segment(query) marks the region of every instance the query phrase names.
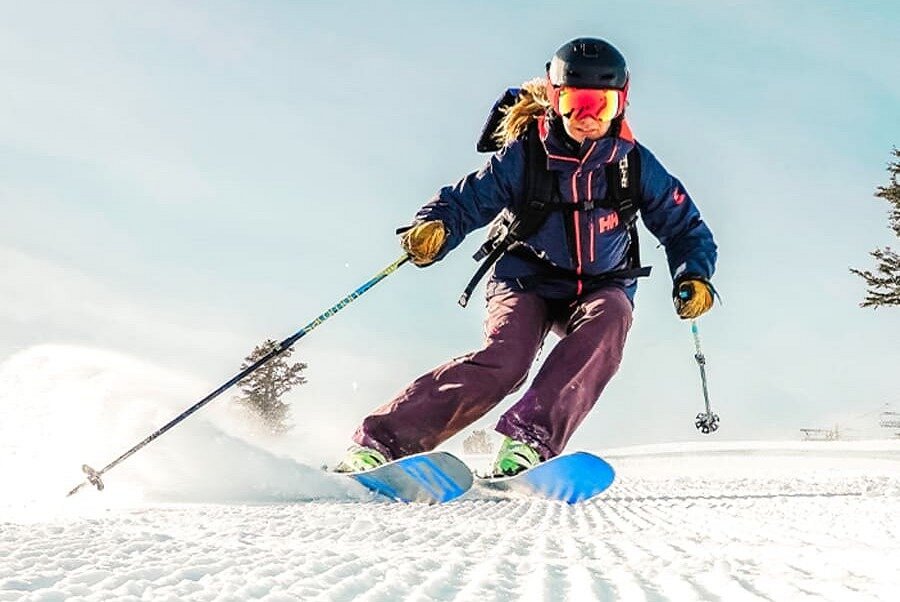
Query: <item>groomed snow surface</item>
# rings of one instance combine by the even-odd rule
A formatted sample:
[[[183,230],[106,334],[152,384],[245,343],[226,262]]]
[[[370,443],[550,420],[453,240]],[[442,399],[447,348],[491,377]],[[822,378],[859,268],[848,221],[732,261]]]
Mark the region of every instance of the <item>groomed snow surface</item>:
[[[313,460],[256,445],[224,417],[205,409],[107,474],[104,493],[88,488],[68,499],[63,494],[78,482],[80,462],[110,460],[172,417],[184,390],[197,386],[114,356],[59,364],[59,349],[44,349],[13,358],[0,366],[0,471],[0,600],[301,600],[305,601],[660,600],[897,600],[900,589],[900,441],[814,442],[722,442],[719,433],[707,442],[596,450],[618,470],[617,483],[595,500],[574,506],[534,499],[505,499],[474,490],[460,500],[440,506],[406,505],[375,498],[347,478],[324,473]],[[146,376],[146,388],[136,387],[137,374]]]
[[[712,446],[673,445],[652,450],[619,450],[606,454],[618,470],[618,482],[597,500],[574,506],[532,499],[495,499],[474,490],[461,500],[441,506],[406,505],[370,498],[342,480],[323,491],[326,498],[255,504],[103,504],[106,493],[84,492],[82,498],[40,520],[4,518],[0,538],[0,600],[309,600],[386,602],[400,600],[894,600],[900,584],[900,445],[839,444],[780,447],[776,444]],[[331,478],[311,472],[312,477],[324,483]]]

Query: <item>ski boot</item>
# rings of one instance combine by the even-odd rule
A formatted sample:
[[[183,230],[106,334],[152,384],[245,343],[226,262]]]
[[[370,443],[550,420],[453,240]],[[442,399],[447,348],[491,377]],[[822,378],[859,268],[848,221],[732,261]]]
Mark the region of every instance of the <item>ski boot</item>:
[[[538,452],[528,444],[505,437],[502,443],[492,470],[494,477],[513,476],[523,471],[533,467],[540,463],[542,460]]]
[[[333,472],[345,473],[369,471],[388,462],[383,454],[374,449],[362,446],[352,446],[345,457],[333,470]]]

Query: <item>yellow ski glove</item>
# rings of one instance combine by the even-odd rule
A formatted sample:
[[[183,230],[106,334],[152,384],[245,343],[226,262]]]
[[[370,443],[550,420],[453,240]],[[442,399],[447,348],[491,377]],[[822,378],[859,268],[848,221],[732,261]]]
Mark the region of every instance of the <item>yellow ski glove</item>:
[[[446,230],[442,222],[438,220],[419,222],[401,234],[401,246],[410,256],[413,263],[421,267],[431,264],[443,246],[446,239]]]
[[[713,306],[713,289],[707,282],[697,279],[686,279],[677,284],[673,296],[676,311],[680,318],[685,319],[693,319],[698,317],[707,312]]]

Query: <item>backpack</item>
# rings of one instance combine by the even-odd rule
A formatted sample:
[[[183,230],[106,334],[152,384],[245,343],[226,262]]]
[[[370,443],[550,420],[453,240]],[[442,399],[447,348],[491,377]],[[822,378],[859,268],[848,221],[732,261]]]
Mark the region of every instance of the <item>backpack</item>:
[[[553,211],[589,211],[596,207],[611,209],[617,212],[629,235],[628,268],[584,278],[589,290],[614,279],[626,279],[648,276],[652,267],[641,267],[636,221],[640,205],[640,155],[636,146],[620,162],[607,165],[606,177],[609,184],[606,197],[601,200],[590,199],[576,203],[563,203],[559,201],[558,179],[547,167],[547,155],[539,135],[537,122],[533,121],[524,133],[525,167],[525,198],[523,203],[503,210],[491,225],[488,239],[472,257],[482,262],[457,302],[464,308],[478,283],[503,254],[510,252],[537,262],[533,254],[523,253],[522,242],[535,233]],[[517,102],[519,90],[511,87],[496,102],[484,126],[476,147],[479,152],[497,152],[501,145],[492,137],[503,117],[503,110]],[[571,271],[541,262],[541,273],[535,280],[551,277],[575,278]]]

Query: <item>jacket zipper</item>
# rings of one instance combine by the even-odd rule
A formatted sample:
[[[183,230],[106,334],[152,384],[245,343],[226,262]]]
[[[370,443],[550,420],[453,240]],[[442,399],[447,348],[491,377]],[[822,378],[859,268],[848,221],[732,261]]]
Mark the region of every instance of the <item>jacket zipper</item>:
[[[578,211],[572,211],[575,239],[576,275],[580,276],[577,280],[576,296],[580,296],[583,289],[583,282],[580,277],[582,272],[581,257],[580,222],[578,215]],[[573,172],[572,179],[572,186],[573,200],[576,205],[579,201],[578,195],[577,178],[581,171],[581,165]]]
[[[573,211],[573,222],[575,234],[575,240],[576,270],[577,280],[576,295],[579,296],[583,293],[584,283],[580,277],[583,271],[581,257],[582,259],[582,253],[580,231],[580,220],[578,211]],[[579,201],[577,178],[581,173],[582,168],[585,162],[590,156],[596,146],[595,141],[579,161],[579,165],[573,174],[572,181],[573,200],[576,205]],[[590,195],[590,188],[588,188],[588,195]]]
[[[593,264],[595,260],[595,229],[594,218],[589,218],[590,242],[590,262]],[[587,192],[589,196],[592,195],[592,177],[593,171],[588,172]]]

